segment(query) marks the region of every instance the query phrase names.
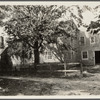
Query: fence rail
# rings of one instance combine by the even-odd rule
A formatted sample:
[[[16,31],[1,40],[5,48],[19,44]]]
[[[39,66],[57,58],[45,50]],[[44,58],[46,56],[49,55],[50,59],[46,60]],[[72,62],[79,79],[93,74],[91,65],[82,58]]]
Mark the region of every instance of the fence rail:
[[[38,70],[38,72],[50,72],[50,73],[53,73],[53,72],[63,72],[65,77],[67,75],[67,73],[73,73],[73,72],[77,72],[80,71],[80,75],[83,76],[83,66],[82,66],[82,63],[79,63],[79,62],[74,62],[74,63],[60,63],[60,64],[58,64],[58,66],[63,66],[63,69],[58,70],[53,68],[51,64],[39,64],[36,66],[41,67],[41,66],[46,66],[46,67],[49,67],[49,69],[48,70],[46,69],[46,70]],[[73,69],[70,69],[70,68],[75,68],[76,66],[77,70],[75,69],[73,70]],[[45,68],[45,67],[44,67]],[[68,69],[69,68],[69,69]]]

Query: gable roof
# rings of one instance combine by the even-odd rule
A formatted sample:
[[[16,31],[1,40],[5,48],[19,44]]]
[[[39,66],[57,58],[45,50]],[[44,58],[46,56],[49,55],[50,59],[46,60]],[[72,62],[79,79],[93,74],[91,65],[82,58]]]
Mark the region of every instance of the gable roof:
[[[0,49],[0,56],[2,54],[5,49]]]
[[[9,47],[7,47],[3,49],[0,49],[0,57],[1,55],[1,54]]]

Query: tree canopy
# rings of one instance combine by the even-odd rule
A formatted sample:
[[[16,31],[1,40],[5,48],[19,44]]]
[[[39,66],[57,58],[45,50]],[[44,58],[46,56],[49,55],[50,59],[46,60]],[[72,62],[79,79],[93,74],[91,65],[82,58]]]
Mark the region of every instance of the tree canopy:
[[[87,31],[90,31],[90,33],[95,34],[97,34],[100,30],[100,20],[96,20],[98,21],[91,21],[90,25],[88,26]]]
[[[58,46],[56,47],[62,47],[66,49],[68,46],[67,44],[59,45],[59,42],[57,42],[57,38],[61,36],[60,35],[68,37],[74,37],[78,30],[73,21],[72,20],[66,21],[60,21],[59,23],[59,18],[61,18],[63,13],[67,12],[66,11],[66,8],[63,6],[52,5],[48,6],[38,5],[18,5],[16,6],[11,6],[12,11],[10,20],[8,20],[5,24],[5,30],[8,34],[10,37],[9,41],[8,42],[11,51],[12,55],[18,55],[22,57],[27,57],[31,58],[27,55],[31,55],[32,54],[32,50],[34,47],[34,54],[37,54],[34,56],[36,57],[38,56],[39,58],[39,54],[37,55],[40,51],[43,51],[43,49],[47,44],[54,43]],[[61,49],[60,51],[62,51],[62,49],[60,48],[55,49],[56,53],[58,50],[56,49]],[[20,41],[23,45],[22,47],[20,43]],[[58,54],[57,52],[56,54]]]

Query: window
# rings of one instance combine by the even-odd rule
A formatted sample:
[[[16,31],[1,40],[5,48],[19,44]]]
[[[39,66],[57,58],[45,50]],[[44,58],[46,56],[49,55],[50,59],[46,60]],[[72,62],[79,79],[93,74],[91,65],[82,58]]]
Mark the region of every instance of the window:
[[[87,51],[83,51],[82,54],[82,58],[83,60],[87,60],[88,58],[88,52]]]
[[[52,59],[52,52],[48,52],[48,59]]]
[[[45,54],[45,58],[48,59],[52,59],[52,52],[50,51],[46,51]]]
[[[0,38],[0,48],[4,48],[4,39],[1,35]]]
[[[95,37],[91,36],[93,37],[90,37],[90,43],[93,44],[95,43]]]
[[[86,44],[85,43],[84,37],[80,37],[80,44],[82,45]]]

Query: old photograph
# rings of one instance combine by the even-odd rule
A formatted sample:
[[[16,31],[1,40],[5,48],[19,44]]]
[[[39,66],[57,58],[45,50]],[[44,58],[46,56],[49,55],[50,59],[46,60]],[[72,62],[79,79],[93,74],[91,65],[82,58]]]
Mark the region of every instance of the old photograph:
[[[85,2],[87,1],[73,2],[75,1],[70,2],[66,1],[60,2],[49,2],[51,1],[46,2],[40,1],[42,2],[33,2],[35,1],[27,2],[20,2],[1,2],[0,5],[0,96],[23,96],[21,97],[28,96],[64,96],[62,97],[70,96],[68,97],[75,96],[83,97],[87,96],[91,97],[92,96],[100,96],[100,37],[100,1],[93,2],[95,1]]]

